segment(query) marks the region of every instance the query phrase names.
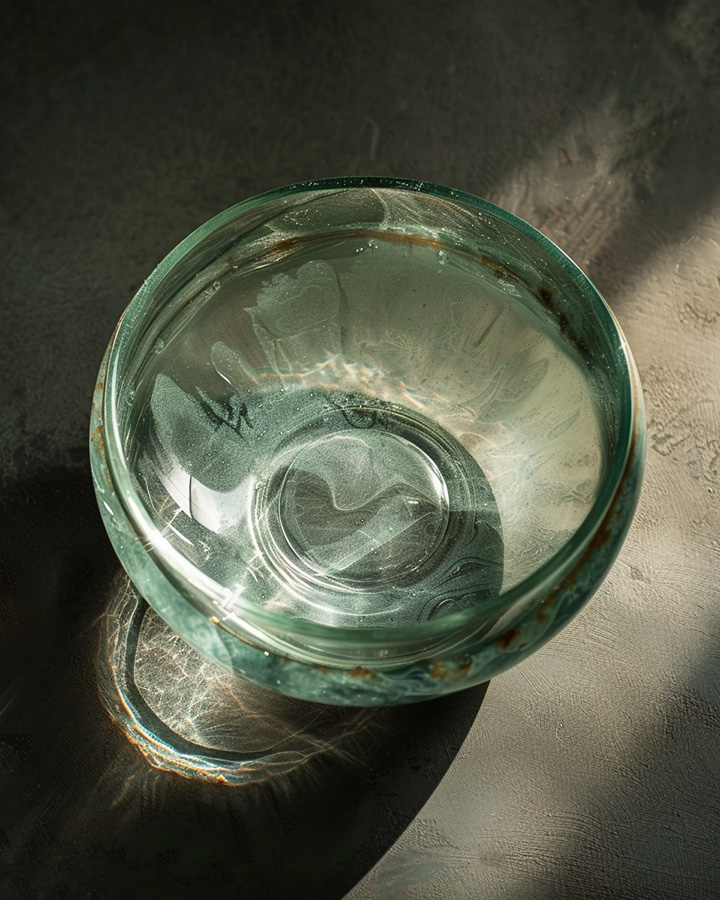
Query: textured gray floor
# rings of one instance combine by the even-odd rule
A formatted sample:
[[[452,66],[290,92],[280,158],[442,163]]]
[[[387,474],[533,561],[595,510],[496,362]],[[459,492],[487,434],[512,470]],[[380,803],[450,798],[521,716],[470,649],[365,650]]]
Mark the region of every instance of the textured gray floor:
[[[709,898],[720,896],[720,588],[720,16],[713,0],[670,2],[368,2],[359,3],[138,4],[19,4],[4,17],[1,201],[3,288],[0,303],[0,466],[3,518],[0,563],[0,895],[9,898],[271,896],[297,882],[299,896],[386,899]],[[272,186],[306,178],[355,173],[393,174],[450,183],[507,207],[543,230],[587,270],[619,317],[645,383],[649,457],[644,492],[626,547],[597,597],[568,629],[530,660],[453,709],[399,722],[358,757],[347,809],[322,826],[322,803],[306,815],[283,787],[271,802],[261,791],[239,799],[156,776],[108,724],[96,699],[90,643],[115,569],[89,489],[85,444],[91,392],[102,352],[123,307],[159,259],[193,228],[232,203]],[[337,782],[321,769],[299,797],[321,795]]]

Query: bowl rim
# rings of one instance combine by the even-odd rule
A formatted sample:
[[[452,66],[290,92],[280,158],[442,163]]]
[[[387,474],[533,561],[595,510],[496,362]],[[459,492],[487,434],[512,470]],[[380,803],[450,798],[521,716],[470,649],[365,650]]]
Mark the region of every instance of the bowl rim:
[[[616,445],[592,507],[572,536],[536,570],[506,591],[481,606],[450,613],[438,619],[398,626],[334,626],[292,617],[266,609],[233,593],[233,606],[244,626],[243,612],[251,619],[301,638],[331,639],[335,643],[374,646],[380,644],[396,646],[400,643],[451,634],[486,623],[489,615],[501,615],[525,599],[541,598],[560,583],[581,558],[604,521],[620,487],[633,451],[642,400],[637,373],[630,349],[615,316],[593,282],[567,254],[541,232],[515,214],[467,192],[426,181],[380,176],[345,176],[292,183],[259,194],[231,206],[198,227],[167,254],[147,278],[122,315],[116,327],[106,353],[101,403],[94,405],[91,433],[99,428],[103,438],[98,447],[113,492],[135,538],[141,540],[163,574],[177,587],[185,598],[208,616],[214,616],[233,592],[201,572],[159,532],[133,485],[119,428],[118,403],[120,367],[134,331],[153,304],[153,291],[185,256],[224,224],[268,202],[301,194],[362,188],[408,191],[457,202],[496,219],[525,235],[568,275],[583,298],[592,305],[615,350],[613,365],[619,378],[620,409]],[[264,628],[254,635],[262,641]]]

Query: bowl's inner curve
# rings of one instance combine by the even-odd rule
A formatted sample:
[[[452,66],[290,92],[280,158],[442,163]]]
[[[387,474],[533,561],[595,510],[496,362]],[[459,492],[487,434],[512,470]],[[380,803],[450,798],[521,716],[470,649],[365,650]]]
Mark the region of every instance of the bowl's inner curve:
[[[126,452],[136,488],[162,535],[233,596],[294,616],[334,625],[404,625],[482,602],[526,578],[556,552],[579,527],[594,502],[606,465],[603,430],[584,362],[521,280],[505,276],[483,259],[428,239],[379,231],[308,238],[247,265],[235,266],[231,254],[222,273],[159,337],[132,394],[126,429]]]

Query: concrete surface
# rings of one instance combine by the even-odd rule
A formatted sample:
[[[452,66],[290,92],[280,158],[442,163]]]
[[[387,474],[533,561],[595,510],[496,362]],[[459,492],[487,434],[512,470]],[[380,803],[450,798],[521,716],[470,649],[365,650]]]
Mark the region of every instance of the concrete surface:
[[[595,2],[367,2],[360,3],[134,4],[19,4],[4,16],[1,224],[4,264],[0,322],[0,470],[3,483],[0,605],[0,895],[10,898],[268,896],[347,897],[352,900],[539,900],[543,898],[709,898],[720,896],[720,511],[720,14],[713,0]],[[336,782],[320,768],[300,792],[225,794],[154,772],[112,726],[97,699],[92,641],[117,570],[93,505],[85,447],[90,398],[102,351],[124,306],[156,262],[192,229],[231,203],[281,183],[346,173],[392,174],[449,183],[505,206],[540,228],[588,271],[621,321],[639,366],[648,405],[648,457],[644,494],[625,548],[605,584],[576,621],[536,656],[451,709],[376,727],[386,736],[332,768],[334,780],[354,771],[347,798],[324,823],[321,801]],[[259,851],[253,823],[262,823],[265,850]]]

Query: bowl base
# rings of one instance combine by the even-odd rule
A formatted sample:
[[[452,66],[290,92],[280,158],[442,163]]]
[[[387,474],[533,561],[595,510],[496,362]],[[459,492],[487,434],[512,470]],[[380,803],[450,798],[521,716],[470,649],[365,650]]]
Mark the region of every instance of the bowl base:
[[[297,428],[285,430],[284,439],[256,481],[250,506],[249,523],[252,543],[283,589],[281,601],[291,615],[345,627],[381,624],[403,625],[432,618],[498,594],[503,577],[503,544],[498,509],[490,484],[476,461],[450,434],[429,419],[404,407],[368,397],[334,394],[331,403],[322,403],[322,415],[304,418]],[[279,601],[271,594],[268,605]]]

